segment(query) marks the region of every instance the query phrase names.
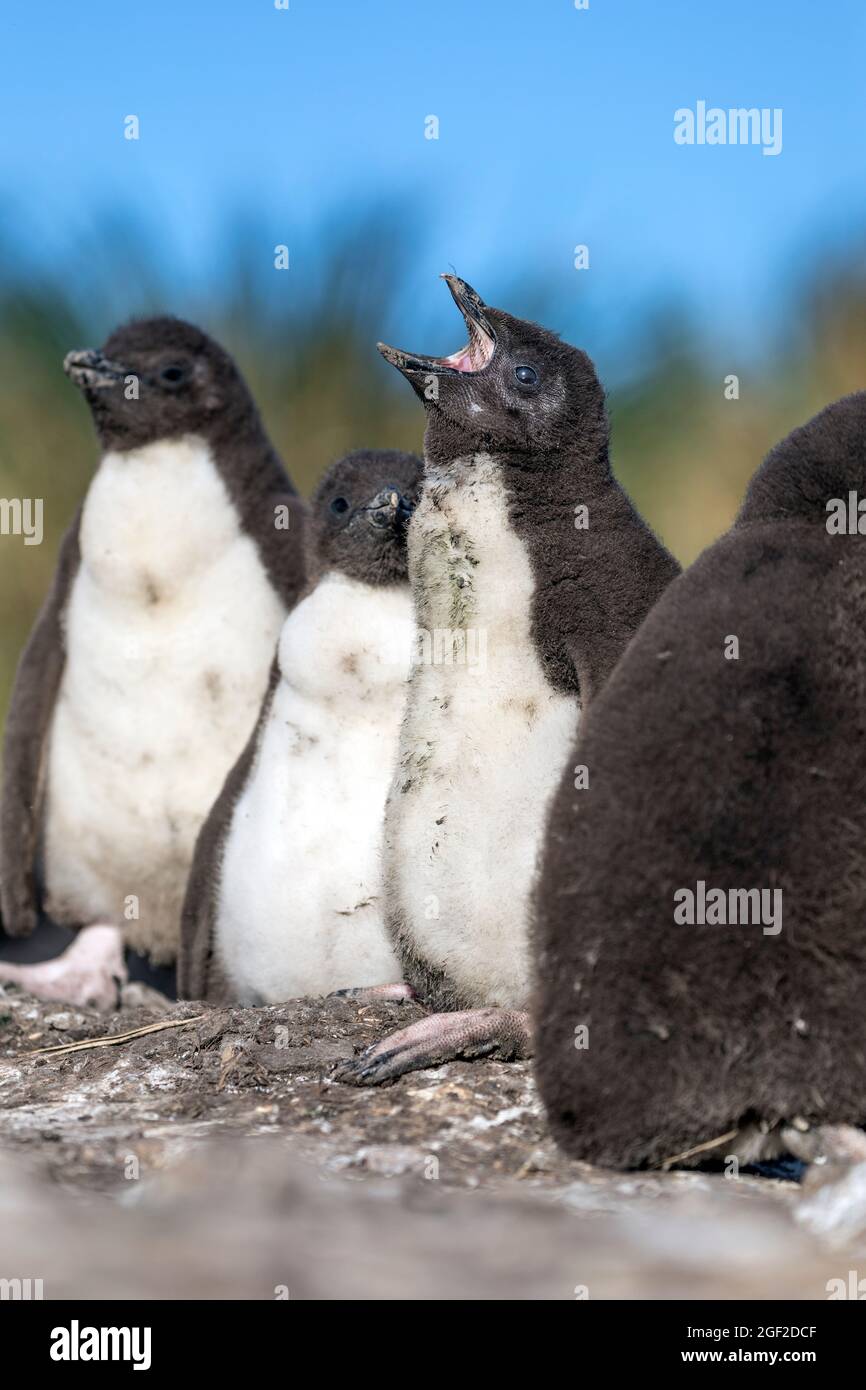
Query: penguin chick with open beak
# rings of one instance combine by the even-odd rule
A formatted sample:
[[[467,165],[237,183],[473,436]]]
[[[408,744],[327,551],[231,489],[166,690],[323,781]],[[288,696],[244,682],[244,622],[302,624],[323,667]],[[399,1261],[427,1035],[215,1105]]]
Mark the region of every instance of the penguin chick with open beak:
[[[424,485],[409,537],[409,571],[415,598],[421,658],[412,671],[397,765],[386,814],[385,879],[388,925],[406,982],[435,1013],[335,1069],[337,1080],[372,1085],[459,1055],[513,1057],[529,1052],[529,919],[532,882],[550,798],[572,753],[581,710],[596,696],[632,634],[679,568],[611,475],[603,391],[589,357],[543,328],[487,306],[464,280],[444,276],[469,331],[466,345],[445,358],[426,357],[380,345],[380,352],[405,375],[427,410]]]

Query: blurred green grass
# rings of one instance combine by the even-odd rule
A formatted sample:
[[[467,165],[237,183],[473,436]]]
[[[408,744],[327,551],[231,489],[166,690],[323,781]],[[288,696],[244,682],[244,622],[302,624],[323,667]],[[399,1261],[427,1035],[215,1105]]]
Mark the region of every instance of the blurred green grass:
[[[306,494],[333,458],[359,445],[420,449],[424,417],[412,394],[381,362],[372,344],[391,328],[413,241],[406,220],[372,208],[364,218],[321,240],[317,273],[294,278],[290,295],[250,267],[251,232],[239,223],[228,240],[217,292],[172,291],[155,261],[143,230],[118,218],[103,225],[99,239],[63,253],[61,275],[0,241],[0,497],[44,498],[44,543],[26,548],[21,537],[0,537],[0,721],[5,715],[17,658],[50,582],[59,540],[91,476],[98,452],[86,407],[60,370],[64,354],[72,347],[97,346],[116,323],[138,312],[174,312],[198,322],[233,352],[259,403],[269,430],[297,486]],[[724,377],[737,363],[720,366],[698,328],[670,312],[640,326],[639,374],[610,389],[614,469],[646,517],[685,564],[729,526],[750,475],[771,445],[827,402],[866,385],[866,279],[862,247],[846,258],[816,273],[812,282],[791,287],[784,339],[759,365],[740,372],[740,400],[725,400]],[[566,335],[595,355],[591,324]],[[544,320],[544,284],[532,289]],[[503,307],[527,311],[501,297]]]

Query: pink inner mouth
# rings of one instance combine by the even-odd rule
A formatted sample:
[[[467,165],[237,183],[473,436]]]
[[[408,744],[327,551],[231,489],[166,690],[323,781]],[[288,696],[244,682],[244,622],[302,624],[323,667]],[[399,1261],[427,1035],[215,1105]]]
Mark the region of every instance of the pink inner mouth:
[[[452,354],[438,360],[445,366],[462,373],[472,373],[482,370],[492,358],[495,346],[494,340],[482,329],[474,323],[470,323],[470,338],[467,344]]]
[[[461,294],[456,293],[452,283],[451,289],[468,329],[469,337],[466,344],[448,356],[436,357],[411,353],[380,342],[377,346],[387,360],[404,372],[440,371],[444,370],[462,374],[478,374],[490,365],[496,350],[496,339],[493,329],[487,324],[480,301],[463,303],[461,297],[462,291],[477,296],[460,282],[455,282],[461,290]]]
[[[470,348],[467,346],[450,355],[442,359],[443,364],[460,372],[471,372],[474,370],[471,357]]]

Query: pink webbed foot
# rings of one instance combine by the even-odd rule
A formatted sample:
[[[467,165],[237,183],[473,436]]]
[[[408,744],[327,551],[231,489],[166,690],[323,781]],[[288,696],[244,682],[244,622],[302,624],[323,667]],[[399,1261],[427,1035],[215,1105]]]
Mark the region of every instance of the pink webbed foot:
[[[522,1011],[493,1008],[484,1008],[459,1012],[434,1014],[390,1035],[347,1062],[339,1063],[332,1074],[332,1079],[356,1086],[370,1086],[392,1081],[403,1074],[461,1058],[495,1058],[499,1060],[514,1060],[532,1055],[528,1014]]]
[[[127,979],[122,931],[113,925],[93,925],[80,930],[72,943],[61,955],[50,960],[23,965],[0,962],[0,983],[14,983],[24,991],[42,1000],[55,1000],[79,1007],[90,1007],[106,1012],[118,1007],[120,987]]]

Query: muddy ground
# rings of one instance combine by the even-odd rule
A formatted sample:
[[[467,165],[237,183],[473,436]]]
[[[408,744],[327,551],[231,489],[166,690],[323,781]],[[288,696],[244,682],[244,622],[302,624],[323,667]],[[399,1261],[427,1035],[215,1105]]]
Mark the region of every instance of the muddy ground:
[[[701,1173],[613,1174],[568,1161],[548,1138],[528,1063],[457,1062],[406,1077],[384,1090],[359,1090],[328,1080],[332,1063],[423,1013],[416,1005],[309,999],[263,1009],[214,1009],[199,1005],[164,1003],[133,986],[129,1005],[111,1017],[36,1001],[8,986],[0,995],[0,1278],[42,1278],[45,1297],[296,1298],[828,1298],[828,1280],[866,1277],[866,1168],[812,1170],[804,1184]],[[159,1030],[112,1044],[67,1051],[45,1050],[122,1034],[151,1025]]]

